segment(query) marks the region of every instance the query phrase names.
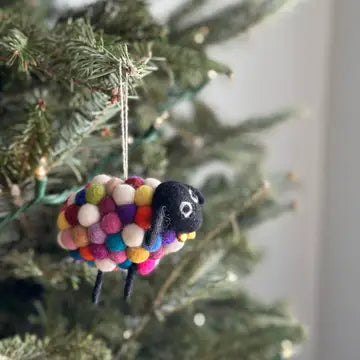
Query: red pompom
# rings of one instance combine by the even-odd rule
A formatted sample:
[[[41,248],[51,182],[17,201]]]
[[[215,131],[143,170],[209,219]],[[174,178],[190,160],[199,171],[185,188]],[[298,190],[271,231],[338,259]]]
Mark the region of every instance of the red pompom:
[[[72,226],[74,226],[78,225],[78,216],[79,206],[75,204],[70,204],[65,210],[65,218],[68,223]]]
[[[135,176],[131,176],[133,177],[129,177],[125,182],[126,184],[130,185],[134,188],[136,189],[144,184],[144,180],[142,178]]]
[[[81,247],[79,248],[79,252],[82,258],[84,258],[84,259],[89,261],[90,260],[94,260],[94,257],[91,252],[89,247],[87,246],[85,247]]]
[[[115,212],[116,208],[116,205],[114,201],[110,196],[106,196],[100,203],[99,206],[99,210],[102,217],[107,214],[111,212]]]
[[[67,206],[67,199],[63,204],[59,212],[59,213],[63,211],[65,211],[65,210]]]
[[[145,230],[146,230],[151,226],[152,220],[152,207],[150,206],[143,206],[138,208],[136,214],[135,219],[135,223],[139,226]]]

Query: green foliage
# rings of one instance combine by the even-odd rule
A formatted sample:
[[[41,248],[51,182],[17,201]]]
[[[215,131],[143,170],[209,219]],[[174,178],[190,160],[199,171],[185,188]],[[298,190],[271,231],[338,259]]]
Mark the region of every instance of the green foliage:
[[[39,165],[42,158],[47,155],[50,149],[52,139],[51,124],[49,119],[46,114],[46,106],[43,102],[35,105],[29,106],[29,109],[25,115],[26,119],[23,123],[17,124],[10,129],[15,133],[6,144],[8,139],[4,139],[0,151],[0,163],[1,175],[6,179],[17,179],[21,181],[32,175],[35,170]]]
[[[17,336],[0,341],[0,354],[5,358],[11,360],[41,360],[45,359],[64,360],[94,360],[99,359],[112,360],[111,352],[102,341],[98,339],[94,339],[92,335],[81,333],[83,332],[75,330],[67,333],[59,333],[52,338],[39,339],[34,335],[26,334],[24,338]]]
[[[260,133],[297,115],[294,111],[283,111],[250,119],[241,119],[231,126],[218,119],[208,105],[194,99],[216,74],[230,76],[231,69],[207,55],[207,46],[243,33],[279,8],[286,0],[240,1],[207,16],[196,16],[208,0],[187,1],[170,15],[166,24],[153,19],[145,0],[101,0],[80,9],[68,11],[54,18],[52,2],[18,0],[2,2],[0,6],[0,120],[2,127],[0,138],[0,285],[0,314],[0,358],[15,360],[46,359],[194,359],[227,359],[272,360],[281,353],[281,345],[285,339],[296,345],[304,339],[304,331],[282,304],[265,304],[248,296],[241,281],[261,259],[262,254],[248,239],[248,230],[295,207],[295,203],[282,200],[282,192],[294,188],[292,177],[286,174],[265,175],[262,166],[265,152]],[[197,181],[207,200],[204,210],[204,223],[195,241],[188,241],[181,253],[164,259],[153,276],[137,279],[131,309],[121,301],[122,272],[106,274],[100,306],[96,309],[90,301],[91,289],[96,273],[92,267],[69,260],[56,243],[55,220],[59,204],[90,177],[100,172],[121,176],[121,142],[119,118],[120,81],[129,83],[130,96],[129,131],[131,136],[129,172],[145,177],[172,178],[190,182]],[[181,101],[191,101],[193,113],[185,118],[172,108]],[[194,324],[194,316],[200,313],[206,317],[203,326]],[[43,170],[47,170],[47,179],[39,178]],[[52,14],[52,26],[46,17],[48,11]]]
[[[195,39],[195,42],[208,45],[228,40],[241,33],[244,33],[267,17],[280,9],[289,0],[262,0],[258,1],[250,0],[245,0],[240,3],[227,6],[214,14],[194,22],[187,26],[182,26],[184,21],[191,11],[199,8],[205,1],[198,1],[194,2],[190,0],[186,4],[170,21],[176,30],[171,35],[175,41],[188,42]]]

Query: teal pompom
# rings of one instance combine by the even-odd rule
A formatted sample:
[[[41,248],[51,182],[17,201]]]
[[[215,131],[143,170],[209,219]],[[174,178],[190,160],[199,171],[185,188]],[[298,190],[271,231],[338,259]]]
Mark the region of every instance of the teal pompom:
[[[129,268],[132,264],[132,262],[128,259],[122,263],[117,266],[120,268],[125,269]]]
[[[111,234],[107,235],[106,240],[106,247],[111,251],[121,251],[126,249],[126,245],[123,240],[121,234],[122,233],[114,233],[116,234]]]

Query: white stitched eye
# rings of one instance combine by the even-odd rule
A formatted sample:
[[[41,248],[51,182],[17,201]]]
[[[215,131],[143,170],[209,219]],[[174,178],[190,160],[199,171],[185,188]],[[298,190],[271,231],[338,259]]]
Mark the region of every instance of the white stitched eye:
[[[179,209],[182,215],[186,218],[190,217],[193,211],[193,208],[191,203],[186,201],[182,201],[184,202],[181,202]]]
[[[198,196],[194,193],[192,189],[190,187],[189,192],[190,196],[192,200],[196,203],[200,202],[199,201]]]

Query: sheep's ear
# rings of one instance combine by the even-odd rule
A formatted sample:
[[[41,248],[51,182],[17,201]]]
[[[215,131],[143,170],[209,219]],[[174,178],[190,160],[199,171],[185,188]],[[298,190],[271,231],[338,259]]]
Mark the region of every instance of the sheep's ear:
[[[146,235],[145,242],[146,245],[151,247],[154,243],[155,242],[158,235],[162,232],[164,224],[165,214],[165,207],[163,206],[154,213],[151,227],[148,231]]]
[[[196,195],[197,195],[199,200],[199,204],[202,205],[205,203],[205,199],[203,195],[200,191],[201,190],[196,189]]]
[[[202,205],[205,203],[205,199],[203,195],[200,191],[200,190],[197,189],[191,186],[190,187],[194,193],[195,193],[199,200],[199,204]]]

